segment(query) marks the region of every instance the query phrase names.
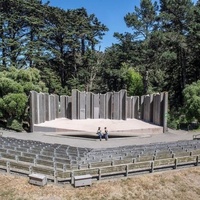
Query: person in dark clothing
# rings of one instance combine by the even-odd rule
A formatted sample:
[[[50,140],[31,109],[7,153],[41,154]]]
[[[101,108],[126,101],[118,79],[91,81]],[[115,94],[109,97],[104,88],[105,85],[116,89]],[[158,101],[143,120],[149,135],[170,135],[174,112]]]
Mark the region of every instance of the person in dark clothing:
[[[102,135],[101,128],[99,126],[96,134],[99,136],[100,142],[102,139]]]
[[[106,126],[104,129],[104,137],[107,142],[108,139],[108,131]]]

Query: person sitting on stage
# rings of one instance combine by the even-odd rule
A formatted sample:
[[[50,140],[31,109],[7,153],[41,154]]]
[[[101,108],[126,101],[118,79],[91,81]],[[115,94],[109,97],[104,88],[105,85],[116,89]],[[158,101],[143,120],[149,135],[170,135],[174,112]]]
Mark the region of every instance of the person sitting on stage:
[[[106,126],[104,129],[104,137],[107,142],[108,139],[108,131]]]
[[[99,126],[96,134],[99,136],[100,142],[102,139],[102,135],[101,128]]]

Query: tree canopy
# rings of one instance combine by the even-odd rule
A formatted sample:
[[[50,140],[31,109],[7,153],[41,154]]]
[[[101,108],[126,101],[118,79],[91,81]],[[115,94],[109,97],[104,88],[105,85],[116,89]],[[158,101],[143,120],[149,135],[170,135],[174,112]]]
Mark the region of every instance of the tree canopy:
[[[170,109],[177,111],[185,105],[185,97],[186,93],[184,89],[191,84],[195,84],[200,78],[200,19],[200,1],[198,0],[195,5],[191,0],[161,0],[157,2],[149,0],[141,0],[140,5],[135,7],[132,12],[128,13],[124,16],[124,21],[131,31],[127,33],[113,33],[118,42],[109,47],[103,52],[96,48],[103,38],[109,27],[101,23],[94,14],[89,14],[85,8],[73,9],[64,10],[60,8],[50,6],[48,2],[44,4],[39,0],[0,0],[0,113],[0,117],[5,119],[10,118],[20,121],[24,115],[22,111],[27,101],[30,90],[43,91],[59,94],[66,94],[70,95],[72,89],[76,89],[101,93],[123,89],[127,89],[129,95],[138,95],[164,91],[169,91]],[[17,112],[13,109],[12,114],[9,109],[14,108],[19,97],[20,94],[22,101]]]

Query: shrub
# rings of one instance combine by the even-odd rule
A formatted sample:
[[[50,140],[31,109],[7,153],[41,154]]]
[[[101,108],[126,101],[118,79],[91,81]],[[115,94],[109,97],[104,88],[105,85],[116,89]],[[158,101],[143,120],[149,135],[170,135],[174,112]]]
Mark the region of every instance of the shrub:
[[[200,122],[200,80],[196,82],[195,82],[190,85],[187,85],[183,92],[184,98],[184,102],[185,114],[188,121],[191,122],[195,121]]]
[[[15,119],[10,119],[12,120],[8,120],[7,124],[7,128],[20,132],[24,130],[22,126],[22,123]]]
[[[48,91],[44,82],[41,81],[40,72],[40,71],[34,68],[22,69],[17,69],[13,67],[11,67],[7,70],[3,70],[5,71],[0,72],[0,118],[1,122],[3,122],[7,123],[7,128],[11,128],[11,129],[19,131],[22,130],[22,121],[24,121],[28,124],[29,119],[28,116],[29,116],[27,112],[28,104],[28,97],[31,90],[34,90],[38,92],[46,92]]]
[[[4,117],[5,115],[7,119],[8,118],[14,119],[14,118],[19,120],[22,116],[24,113],[26,106],[26,105],[28,101],[28,97],[24,94],[22,93],[18,94],[12,93],[8,93],[10,94],[6,95],[1,99],[0,100],[0,109],[2,110],[3,114]]]

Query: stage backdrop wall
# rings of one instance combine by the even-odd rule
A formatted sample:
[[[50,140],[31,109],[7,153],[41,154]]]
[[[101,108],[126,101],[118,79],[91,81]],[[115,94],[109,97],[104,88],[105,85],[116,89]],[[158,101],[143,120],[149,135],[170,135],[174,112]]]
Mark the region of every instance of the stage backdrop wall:
[[[64,95],[60,96],[53,94],[42,93],[38,93],[35,91],[30,91],[30,112],[31,116],[30,123],[32,133],[34,130],[34,124],[38,124],[46,121],[55,120],[56,118],[81,119],[106,119],[121,120],[125,120],[129,118],[135,118],[161,126],[163,126],[163,132],[166,132],[167,128],[167,121],[168,99],[168,93],[166,92],[140,96],[135,96],[127,97],[127,90],[121,90],[118,92],[109,92],[105,94],[95,94],[91,92],[79,91],[74,89],[71,96]]]

